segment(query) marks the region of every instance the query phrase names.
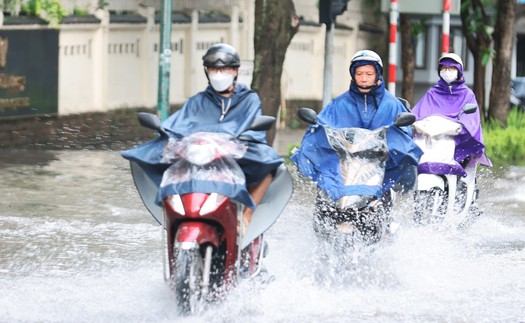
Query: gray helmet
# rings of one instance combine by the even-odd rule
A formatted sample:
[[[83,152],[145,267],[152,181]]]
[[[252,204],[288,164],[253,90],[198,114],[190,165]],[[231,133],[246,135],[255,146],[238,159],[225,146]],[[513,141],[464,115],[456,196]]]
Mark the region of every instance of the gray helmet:
[[[240,60],[239,55],[235,48],[230,45],[223,43],[219,43],[210,47],[202,58],[203,60],[203,65],[206,67],[240,67]]]

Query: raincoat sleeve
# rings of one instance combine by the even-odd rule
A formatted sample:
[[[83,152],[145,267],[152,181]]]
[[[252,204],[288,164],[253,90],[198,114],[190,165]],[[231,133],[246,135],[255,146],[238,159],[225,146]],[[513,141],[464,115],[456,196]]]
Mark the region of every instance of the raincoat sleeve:
[[[302,174],[315,182],[321,188],[335,201],[345,195],[345,186],[342,179],[341,170],[338,156],[330,144],[327,137],[324,126],[320,125],[315,125],[308,128],[302,141],[299,149],[291,156],[291,160],[297,165],[298,169]]]
[[[389,159],[387,160],[385,173],[384,186],[384,192],[388,189],[393,188],[397,191],[405,193],[414,187],[417,176],[417,166],[420,158],[423,152],[411,138],[408,134],[398,127],[393,126],[389,128],[387,135],[387,144],[389,148]]]
[[[297,151],[291,156],[291,160],[297,165],[300,172],[305,176],[310,178],[314,181],[318,181],[321,173],[324,172],[323,177],[337,177],[337,172],[338,164],[337,155],[329,143],[323,126],[311,125],[308,128]]]

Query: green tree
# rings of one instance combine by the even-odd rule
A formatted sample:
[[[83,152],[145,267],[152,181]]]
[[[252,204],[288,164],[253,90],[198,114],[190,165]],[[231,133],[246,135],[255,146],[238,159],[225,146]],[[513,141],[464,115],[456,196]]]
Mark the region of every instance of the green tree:
[[[460,14],[462,22],[462,30],[467,42],[468,47],[473,56],[474,62],[474,83],[473,90],[480,108],[482,119],[485,115],[485,85],[486,65],[490,60],[492,52],[492,37],[491,32],[493,23],[492,18],[488,13],[487,9],[493,8],[493,0],[461,0],[461,7]]]
[[[3,7],[13,15],[18,15],[19,11],[29,15],[40,17],[47,21],[52,25],[57,26],[62,20],[62,19],[66,14],[59,0],[30,0],[26,1],[18,0],[4,0]]]
[[[490,95],[488,115],[490,119],[493,119],[504,125],[506,124],[510,108],[510,91],[511,73],[512,51],[514,39],[516,0],[499,0],[497,6],[497,17],[495,29],[493,34],[495,55],[493,59],[493,70]]]
[[[402,92],[401,96],[409,102],[413,107],[414,103],[414,86],[415,64],[415,56],[413,43],[413,39],[421,29],[419,24],[412,24],[410,14],[400,14],[399,18],[400,22],[401,46],[402,51],[401,56],[403,58],[401,62],[403,74],[402,83]]]

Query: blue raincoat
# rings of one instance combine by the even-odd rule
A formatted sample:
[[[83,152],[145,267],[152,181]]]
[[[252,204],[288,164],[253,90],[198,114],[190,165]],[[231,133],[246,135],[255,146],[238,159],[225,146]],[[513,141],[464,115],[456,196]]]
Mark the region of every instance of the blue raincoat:
[[[337,154],[330,145],[324,129],[324,125],[337,128],[362,128],[373,130],[386,125],[392,125],[396,116],[402,112],[407,112],[399,100],[387,91],[382,83],[369,93],[365,94],[360,92],[353,81],[349,90],[333,100],[319,113],[318,124],[309,126],[303,139],[300,147],[291,159],[298,167],[300,172],[309,177],[335,201],[346,195],[375,195],[379,198],[397,183],[405,191],[413,187],[416,177],[415,168],[422,153],[421,149],[411,140],[411,129],[409,128],[404,131],[396,127],[390,127],[387,132],[388,159],[386,164],[385,175],[382,187],[359,187],[345,186],[342,181],[341,171]]]
[[[247,190],[251,185],[259,182],[269,173],[275,170],[283,161],[274,149],[266,144],[266,131],[245,131],[251,124],[257,115],[261,115],[261,107],[260,100],[257,94],[243,85],[237,84],[231,97],[225,98],[216,93],[210,86],[205,90],[188,99],[182,108],[163,122],[163,126],[170,137],[181,138],[197,132],[213,132],[230,134],[236,137],[240,135],[249,136],[254,140],[247,143],[248,149],[242,158],[237,161],[246,177],[246,185],[238,186],[233,186],[223,182],[204,181],[188,185],[183,183],[179,184],[173,184],[158,191],[156,202],[158,205],[168,194],[184,194],[194,192],[209,193],[216,192],[234,199],[254,209],[255,204]],[[138,164],[147,176],[160,187],[163,172],[171,165],[162,162],[163,152],[167,139],[158,138],[151,141],[120,153],[123,157]]]

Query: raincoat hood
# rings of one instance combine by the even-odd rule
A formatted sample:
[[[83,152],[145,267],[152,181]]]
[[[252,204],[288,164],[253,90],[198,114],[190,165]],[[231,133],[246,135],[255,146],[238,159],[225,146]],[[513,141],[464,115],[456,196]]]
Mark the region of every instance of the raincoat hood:
[[[356,61],[351,64],[349,69],[350,75],[352,79],[352,83],[357,87],[354,80],[355,78],[355,69],[358,67],[367,65],[371,65],[375,68],[376,72],[376,77],[375,82],[376,82],[381,79],[381,83],[383,83],[382,72],[382,68],[377,62],[369,61]]]
[[[179,111],[176,112],[163,122],[164,128],[168,131],[179,137],[186,136],[192,133],[204,131],[207,132],[223,132],[238,136],[251,124],[256,116],[261,114],[260,109],[260,101],[256,93],[245,86],[241,84],[237,84],[231,97],[227,98],[222,96],[213,90],[212,86],[208,86],[205,91],[198,94],[190,98]],[[266,132],[262,131],[255,132],[251,131],[247,133],[259,142],[266,143]],[[222,121],[220,121],[223,114],[224,114]]]
[[[459,63],[454,60],[449,58],[446,58],[440,61],[438,68],[438,77],[442,66],[453,67],[455,67],[458,71],[458,80],[455,82],[462,81],[464,82],[464,79],[463,66]],[[440,80],[442,80],[441,78],[440,76]]]

